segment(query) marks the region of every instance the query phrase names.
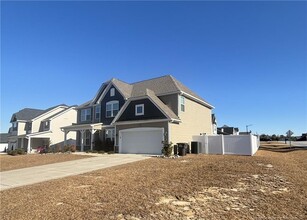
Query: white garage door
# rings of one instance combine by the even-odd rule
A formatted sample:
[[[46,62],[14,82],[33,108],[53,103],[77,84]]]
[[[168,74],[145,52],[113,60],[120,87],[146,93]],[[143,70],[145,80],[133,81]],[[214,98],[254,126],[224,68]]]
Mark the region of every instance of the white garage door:
[[[160,155],[161,153],[164,129],[162,128],[135,128],[133,129],[128,129],[119,131],[119,153],[128,153],[147,154],[151,154]]]

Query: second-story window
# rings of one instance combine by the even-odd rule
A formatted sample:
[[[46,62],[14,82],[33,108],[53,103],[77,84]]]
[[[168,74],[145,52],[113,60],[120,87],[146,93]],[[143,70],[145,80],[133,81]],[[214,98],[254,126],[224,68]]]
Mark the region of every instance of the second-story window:
[[[106,105],[106,115],[107,119],[109,117],[115,117],[119,110],[119,101],[109,101],[111,102],[107,102]]]
[[[82,109],[81,112],[81,122],[86,121],[90,121],[91,119],[91,109]]]
[[[102,106],[98,105],[95,107],[95,120],[99,120],[100,119],[101,107]]]
[[[49,130],[50,121],[49,123],[49,121],[45,121],[43,125],[44,125],[44,130]]]
[[[180,108],[183,113],[185,110],[185,98],[182,96],[180,96]]]
[[[139,105],[135,105],[135,115],[137,116],[144,115],[144,104],[137,104]]]
[[[110,90],[110,96],[112,96],[110,97],[115,96],[115,90],[116,89],[112,88]]]
[[[15,121],[16,122],[12,122],[12,125],[13,131],[17,131],[17,122]]]

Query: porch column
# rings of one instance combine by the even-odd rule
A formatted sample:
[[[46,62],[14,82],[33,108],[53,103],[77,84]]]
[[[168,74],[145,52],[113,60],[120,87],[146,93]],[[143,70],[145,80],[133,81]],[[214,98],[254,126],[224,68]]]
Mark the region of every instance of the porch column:
[[[24,138],[22,138],[21,141],[21,149],[24,149]]]
[[[68,145],[67,144],[67,134],[70,132],[68,131],[64,131],[64,146]]]
[[[81,152],[85,151],[84,150],[84,136],[85,130],[80,130],[81,136]]]
[[[32,152],[31,151],[31,137],[28,138],[27,152],[28,153]]]
[[[94,134],[96,131],[96,130],[92,128],[91,131],[91,152],[93,150],[93,146]]]

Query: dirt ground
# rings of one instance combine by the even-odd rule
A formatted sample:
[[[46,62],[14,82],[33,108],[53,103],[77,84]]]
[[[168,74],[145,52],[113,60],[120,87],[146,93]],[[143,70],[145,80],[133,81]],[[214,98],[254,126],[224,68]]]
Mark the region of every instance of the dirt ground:
[[[0,192],[1,198],[1,219],[156,219],[307,219],[307,150],[296,150],[285,152],[276,152],[259,150],[255,156],[191,155],[177,159],[152,158],[146,160],[75,176],[8,190]]]
[[[18,155],[14,156],[3,154],[4,155],[0,155],[0,172],[5,171],[24,168],[29,167],[55,163],[68,161],[80,159],[90,157],[86,155],[64,154],[38,154],[22,155]]]

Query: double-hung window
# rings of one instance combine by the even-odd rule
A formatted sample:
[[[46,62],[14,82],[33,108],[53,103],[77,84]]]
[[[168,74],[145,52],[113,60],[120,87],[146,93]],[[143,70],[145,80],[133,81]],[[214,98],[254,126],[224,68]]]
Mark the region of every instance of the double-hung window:
[[[185,110],[185,97],[181,96],[180,97],[180,108],[183,113]]]
[[[119,101],[109,101],[111,102],[107,102],[106,105],[106,116],[107,118],[111,117],[115,117],[117,114],[119,110]]]
[[[86,121],[90,121],[91,119],[91,109],[89,108],[87,109],[82,109],[81,112],[81,122]]]
[[[100,119],[101,107],[102,106],[98,105],[95,107],[95,120],[99,120]]]

